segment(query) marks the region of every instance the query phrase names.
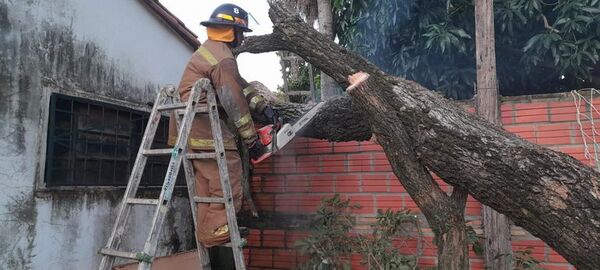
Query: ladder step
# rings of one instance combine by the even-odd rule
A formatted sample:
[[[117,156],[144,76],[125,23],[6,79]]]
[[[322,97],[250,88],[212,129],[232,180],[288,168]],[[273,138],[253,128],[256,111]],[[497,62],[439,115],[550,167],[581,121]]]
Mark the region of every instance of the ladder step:
[[[186,108],[187,104],[185,103],[172,103],[174,104],[161,105],[157,106],[157,110],[160,111],[173,110],[177,109],[181,109]]]
[[[196,196],[195,195],[194,200],[196,203],[225,203],[225,199],[224,198],[216,197],[201,197]]]
[[[208,106],[204,105],[197,105],[195,109],[195,113],[205,114],[208,113]],[[185,110],[179,109],[175,112],[179,115],[183,115],[185,112]]]
[[[143,262],[148,262],[149,264],[152,260],[152,256],[146,254],[142,252],[139,253],[131,252],[120,251],[107,248],[103,248],[98,252],[101,254],[114,257],[126,258]]]
[[[157,205],[159,204],[159,200],[157,199],[147,199],[133,198],[129,198],[128,200],[127,198],[127,203],[131,204],[148,205]]]
[[[166,155],[170,155],[173,153],[173,149],[171,148],[167,149],[149,149],[143,150],[143,152],[142,153],[147,156],[155,156]]]
[[[187,153],[186,158],[191,160],[192,159],[216,159],[216,153],[212,152],[213,153],[204,153],[192,154],[188,154]]]
[[[245,238],[241,238],[241,240],[239,246],[240,247],[242,248],[247,245],[247,240]],[[228,242],[219,246],[227,247],[231,247],[235,246],[231,243],[233,242]]]

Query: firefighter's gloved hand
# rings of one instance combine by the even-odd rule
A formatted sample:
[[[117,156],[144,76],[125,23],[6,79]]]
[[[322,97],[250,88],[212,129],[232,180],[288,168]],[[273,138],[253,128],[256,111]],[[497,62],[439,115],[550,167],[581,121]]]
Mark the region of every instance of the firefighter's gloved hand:
[[[281,127],[283,121],[279,114],[279,112],[271,107],[272,106],[268,105],[264,108],[263,112],[263,116],[267,119],[268,122],[273,124],[274,125],[274,129],[277,130]]]
[[[266,153],[267,149],[262,143],[260,139],[257,139],[254,143],[254,144],[248,147],[250,159],[254,160],[258,160],[259,159]]]

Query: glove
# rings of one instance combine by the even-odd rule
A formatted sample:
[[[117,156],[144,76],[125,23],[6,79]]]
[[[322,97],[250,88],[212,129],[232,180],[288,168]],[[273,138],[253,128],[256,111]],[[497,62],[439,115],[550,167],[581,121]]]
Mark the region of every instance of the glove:
[[[274,125],[274,129],[277,130],[281,127],[283,121],[279,114],[277,110],[273,109],[270,105],[268,105],[264,108],[263,112],[263,116],[267,119],[268,122],[273,124]]]
[[[253,160],[258,160],[264,155],[267,150],[265,146],[262,143],[260,139],[257,139],[254,143],[254,144],[249,147],[248,147],[250,159]]]

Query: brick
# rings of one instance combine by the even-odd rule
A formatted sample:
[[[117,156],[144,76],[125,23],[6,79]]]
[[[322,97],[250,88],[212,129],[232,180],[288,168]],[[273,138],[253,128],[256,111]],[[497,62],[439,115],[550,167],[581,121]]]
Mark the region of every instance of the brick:
[[[539,109],[545,109],[548,107],[548,103],[544,102],[533,102],[531,103],[518,103],[514,104],[514,110],[519,111],[525,111]]]
[[[254,192],[262,192],[262,177],[258,176],[253,176],[250,183],[251,191]]]
[[[308,177],[310,182],[310,186],[309,191],[312,192],[334,192],[334,185],[335,187],[334,177],[331,175],[312,175]]]
[[[261,231],[256,229],[250,229],[250,233],[246,238],[248,242],[248,246],[253,247],[260,247],[261,245]]]
[[[273,264],[275,268],[292,269],[296,267],[297,265],[296,260],[297,254],[295,250],[291,249],[278,249],[274,250],[274,259]]]
[[[333,148],[335,153],[346,153],[359,152],[360,150],[358,142],[354,141],[350,142],[337,142],[333,144]]]
[[[519,125],[515,126],[505,126],[504,128],[505,130],[514,134],[522,138],[529,139],[535,138],[535,129],[533,125]]]
[[[526,104],[515,104],[515,123],[524,123],[539,122],[543,122],[548,121],[548,114],[547,103],[528,103]]]
[[[333,153],[333,147],[329,146],[331,147],[309,147],[307,153],[310,154],[320,154],[329,153]]]
[[[419,267],[422,267],[426,269],[429,268],[435,267],[437,264],[437,258],[435,257],[424,257],[424,256],[419,258]]]
[[[283,176],[275,175],[268,175],[270,176],[265,176],[263,181],[262,182],[262,188],[263,192],[272,193],[283,192],[284,190],[285,179]]]
[[[324,159],[322,156],[321,163],[321,172],[328,173],[338,173],[345,172],[347,171],[346,167],[346,163],[345,159],[340,160]]]
[[[287,231],[286,234],[286,246],[289,248],[295,248],[296,242],[308,236],[309,234],[308,232],[296,231]]]
[[[383,150],[383,149],[380,145],[367,141],[365,142],[360,142],[359,147],[360,151],[363,152],[379,152]]]
[[[257,207],[260,211],[265,211],[269,212],[274,210],[274,197],[273,195],[265,194],[259,194],[261,193],[254,195],[254,201]]]
[[[388,173],[389,183],[389,188],[390,192],[405,193],[406,191],[402,185],[399,179],[392,173]]]
[[[281,247],[281,248],[285,247],[285,232],[282,230],[263,230],[262,235],[262,246],[265,247]]]
[[[465,215],[470,216],[477,216],[481,215],[482,208],[482,204],[476,201],[467,201],[465,209]]]
[[[273,253],[271,249],[251,249],[250,254],[250,266],[261,267],[273,267]]]
[[[503,113],[508,112],[512,112],[514,109],[514,107],[512,103],[504,103],[500,105],[500,111]]]
[[[412,199],[409,195],[403,195],[404,203],[404,208],[408,210],[410,210],[411,213],[421,213],[421,211],[420,209]]]
[[[509,125],[514,123],[514,117],[511,113],[511,115],[502,115],[501,117],[501,121],[503,125]]]
[[[518,116],[516,117],[514,122],[517,123],[530,123],[541,122],[545,122],[549,121],[547,113],[546,115],[538,114],[540,115],[536,115]]]
[[[362,156],[367,156],[370,158],[368,159],[349,159],[348,162],[348,171],[351,172],[367,172],[371,171],[371,164],[370,155],[359,155]],[[348,155],[351,156],[358,156],[356,155]]]
[[[299,195],[286,194],[282,194],[280,195],[275,195],[275,211],[284,212],[297,212],[299,208],[299,203],[303,196]]]
[[[388,190],[388,183],[387,174],[364,174],[366,175],[362,175],[362,191],[365,192],[387,192]]]
[[[309,181],[307,176],[303,175],[287,175],[285,178],[285,191],[288,192],[305,192],[309,191],[310,185]]]
[[[547,138],[537,138],[536,143],[540,145],[567,145],[571,143],[571,138],[569,137],[551,137]]]
[[[271,163],[261,163],[257,165],[259,166],[254,167],[254,173],[257,174],[268,174],[273,172],[273,168]]]
[[[484,261],[480,259],[476,259],[470,258],[470,264],[471,270],[485,270],[485,263]]]
[[[335,179],[335,191],[338,192],[359,192],[360,190],[360,177],[357,175],[336,175],[334,179]]]
[[[299,210],[303,212],[307,212],[311,213],[317,211],[321,203],[321,199],[322,199],[329,196],[323,195],[303,195],[301,199],[301,203],[299,207]]]
[[[582,145],[572,145],[568,146],[561,146],[559,147],[559,151],[572,156],[577,159],[581,160],[585,160],[585,147]]]
[[[375,213],[374,206],[374,196],[372,195],[353,195],[348,197],[350,199],[352,203],[358,204],[362,207],[359,209],[353,209],[352,212],[354,213],[358,213],[371,214]]]
[[[546,262],[557,263],[567,263],[569,262],[560,255],[548,255]]]
[[[377,196],[376,197],[376,205],[377,209],[387,210],[388,209],[396,210],[397,211],[403,209],[403,199],[402,195],[379,195]]]

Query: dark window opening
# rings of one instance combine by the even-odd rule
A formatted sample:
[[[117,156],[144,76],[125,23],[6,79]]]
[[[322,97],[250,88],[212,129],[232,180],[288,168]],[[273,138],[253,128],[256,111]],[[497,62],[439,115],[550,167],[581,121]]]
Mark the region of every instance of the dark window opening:
[[[50,101],[45,177],[45,182],[47,187],[66,186],[126,186],[148,121],[149,113],[100,102],[58,94],[52,94]],[[141,181],[140,186],[162,186],[170,156],[148,157]],[[171,148],[167,145],[168,137],[168,122],[167,117],[162,118],[155,135],[152,148]],[[177,185],[185,185],[183,171],[178,174]]]

